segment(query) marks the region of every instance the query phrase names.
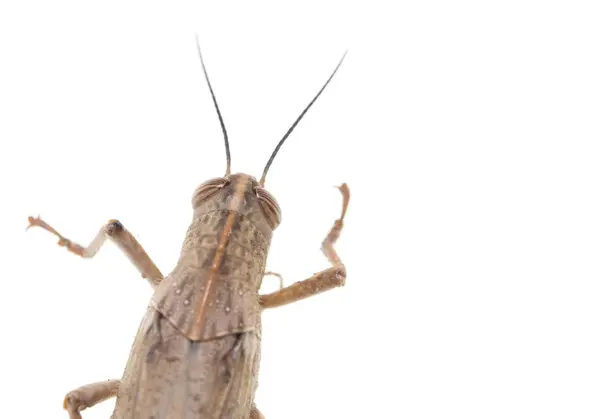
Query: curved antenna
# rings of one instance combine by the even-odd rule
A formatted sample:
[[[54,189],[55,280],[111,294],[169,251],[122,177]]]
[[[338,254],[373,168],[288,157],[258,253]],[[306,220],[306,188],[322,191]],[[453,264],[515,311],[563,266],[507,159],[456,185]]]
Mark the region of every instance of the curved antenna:
[[[280,140],[267,163],[264,170],[260,181],[260,185],[264,186],[266,175],[274,159],[280,148],[284,142],[294,129],[299,122],[304,116],[308,110],[313,104],[321,94],[330,82],[338,70],[342,63],[347,53],[347,49],[343,55],[336,67],[328,79],[316,95],[288,130],[281,140]]]
[[[220,123],[224,137],[225,146],[226,150],[226,154],[227,164],[225,176],[231,175],[231,159],[227,132],[224,124],[223,119],[218,106],[214,92],[209,79],[205,65],[203,59],[197,34],[196,35],[196,41],[198,52],[202,66],[206,81],[208,85],[211,95]]]

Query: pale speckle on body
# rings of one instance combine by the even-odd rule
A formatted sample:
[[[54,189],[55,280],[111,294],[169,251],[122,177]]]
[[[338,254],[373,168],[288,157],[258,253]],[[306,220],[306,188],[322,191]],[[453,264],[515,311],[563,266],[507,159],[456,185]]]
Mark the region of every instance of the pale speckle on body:
[[[194,216],[183,243],[181,255],[175,268],[157,287],[150,306],[136,337],[122,381],[112,419],[172,419],[235,419],[248,418],[257,384],[260,352],[261,320],[257,292],[262,281],[272,230],[265,219],[253,188],[256,181],[242,175],[231,175],[231,187],[224,188],[210,199],[195,201]],[[200,306],[203,311],[202,328],[197,327],[197,311]],[[230,199],[233,191],[244,198]],[[242,202],[246,203],[245,207],[235,208]],[[230,222],[229,229],[223,228]]]

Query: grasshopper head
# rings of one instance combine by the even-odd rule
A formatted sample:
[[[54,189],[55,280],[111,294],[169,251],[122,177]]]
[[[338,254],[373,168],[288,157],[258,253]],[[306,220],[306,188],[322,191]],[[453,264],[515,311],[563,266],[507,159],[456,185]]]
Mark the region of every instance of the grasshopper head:
[[[252,176],[241,173],[237,173],[223,177],[210,179],[199,186],[194,193],[192,200],[192,205],[195,211],[203,213],[220,209],[226,209],[242,213],[246,215],[259,211],[273,230],[281,223],[281,210],[275,198]]]

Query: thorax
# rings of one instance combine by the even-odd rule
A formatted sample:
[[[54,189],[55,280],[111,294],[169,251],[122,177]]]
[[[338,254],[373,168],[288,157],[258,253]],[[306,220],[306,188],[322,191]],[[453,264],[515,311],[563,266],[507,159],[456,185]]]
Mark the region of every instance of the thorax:
[[[271,232],[260,217],[253,217],[254,212],[250,210],[245,213],[221,207],[200,213],[196,212],[186,235],[179,260],[175,268],[162,282],[157,289],[153,298],[153,305],[181,332],[191,340],[207,340],[230,334],[260,329],[260,308],[258,304],[258,293],[264,272],[271,236]]]

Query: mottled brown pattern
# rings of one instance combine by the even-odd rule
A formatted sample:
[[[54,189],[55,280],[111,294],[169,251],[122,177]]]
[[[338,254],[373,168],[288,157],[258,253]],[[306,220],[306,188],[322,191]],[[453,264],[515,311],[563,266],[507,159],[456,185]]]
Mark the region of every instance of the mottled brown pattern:
[[[173,272],[164,279],[157,289],[152,301],[153,306],[158,310],[182,333],[191,340],[208,340],[228,334],[254,330],[260,335],[260,311],[256,289],[260,288],[270,241],[270,235],[266,237],[252,219],[254,214],[246,208],[262,211],[256,202],[256,196],[245,194],[246,190],[253,188],[250,182],[244,191],[245,206],[243,199],[238,203],[243,206],[245,215],[240,214],[237,210],[220,208],[216,209],[212,206],[204,205],[209,212],[203,213],[197,210],[184,242],[180,259]],[[204,311],[204,324],[199,334],[195,324],[200,306]],[[214,266],[220,244],[226,235],[227,240],[218,265]],[[206,294],[214,271],[214,277],[210,296],[205,303],[201,300]],[[223,234],[226,222],[233,218],[230,234]],[[230,206],[232,193],[218,197]],[[265,223],[264,218],[258,218],[259,222]],[[217,198],[208,201],[212,204]]]
[[[175,268],[158,286],[136,337],[118,394],[113,419],[182,418],[248,418],[251,413],[259,366],[261,325],[258,293],[264,272],[272,231],[265,218],[254,189],[258,183],[247,175],[231,175],[226,185],[203,201],[194,200],[194,215],[183,244],[180,258]],[[204,315],[201,329],[196,324],[199,309]]]
[[[234,334],[209,341],[195,342],[185,338],[163,315],[150,307],[138,331],[122,381],[117,398],[117,404],[111,419],[147,419],[151,418],[188,419],[198,419],[245,418],[249,417],[255,390],[255,376],[258,372],[258,354],[260,343],[258,336],[253,332]]]

